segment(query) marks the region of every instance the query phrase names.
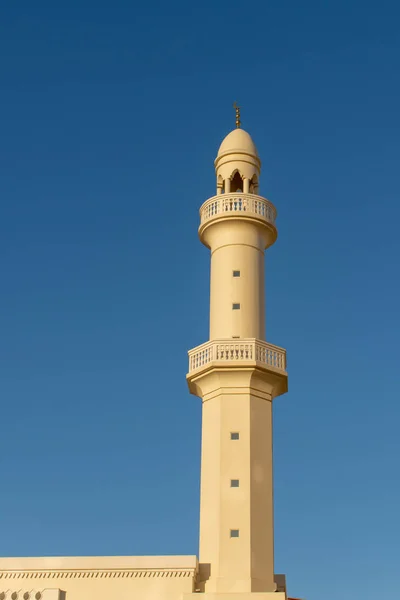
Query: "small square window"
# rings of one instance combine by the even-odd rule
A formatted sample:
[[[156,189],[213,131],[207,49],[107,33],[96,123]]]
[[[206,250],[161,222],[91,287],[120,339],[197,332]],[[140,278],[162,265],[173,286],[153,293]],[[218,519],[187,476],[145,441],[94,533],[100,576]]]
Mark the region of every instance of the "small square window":
[[[240,277],[240,270],[234,270],[233,273],[233,277],[236,278]]]
[[[231,440],[239,440],[239,432],[231,432]]]
[[[237,529],[231,529],[230,532],[230,537],[233,538],[238,538],[239,536],[239,530]]]
[[[234,488],[234,487],[237,488],[239,487],[239,480],[237,479],[232,479],[231,482],[231,487]]]
[[[240,310],[240,303],[233,303],[232,305],[232,309],[235,310]]]

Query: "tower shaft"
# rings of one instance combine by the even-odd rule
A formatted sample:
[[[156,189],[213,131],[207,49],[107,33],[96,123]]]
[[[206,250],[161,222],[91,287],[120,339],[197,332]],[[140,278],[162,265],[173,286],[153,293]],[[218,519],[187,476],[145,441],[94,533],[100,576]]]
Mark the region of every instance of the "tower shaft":
[[[265,336],[264,258],[265,240],[262,235],[258,224],[238,219],[224,219],[205,232],[205,238],[211,249],[210,308],[210,339],[233,338],[255,338],[263,340]]]

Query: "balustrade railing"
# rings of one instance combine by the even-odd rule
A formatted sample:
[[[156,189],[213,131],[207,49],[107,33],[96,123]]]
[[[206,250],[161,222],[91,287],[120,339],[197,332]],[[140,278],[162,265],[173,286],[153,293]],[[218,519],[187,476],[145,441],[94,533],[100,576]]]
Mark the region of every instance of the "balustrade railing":
[[[212,362],[223,362],[239,361],[243,362],[250,361],[256,361],[283,371],[286,371],[286,351],[281,348],[260,340],[250,339],[243,339],[237,342],[227,340],[216,340],[208,342],[189,351],[189,372],[196,370]]]
[[[276,210],[272,203],[260,196],[252,194],[238,193],[234,194],[223,194],[212,197],[203,204],[200,209],[200,225],[215,217],[225,214],[246,213],[250,215],[255,215],[264,219],[273,225],[275,224],[276,216]]]

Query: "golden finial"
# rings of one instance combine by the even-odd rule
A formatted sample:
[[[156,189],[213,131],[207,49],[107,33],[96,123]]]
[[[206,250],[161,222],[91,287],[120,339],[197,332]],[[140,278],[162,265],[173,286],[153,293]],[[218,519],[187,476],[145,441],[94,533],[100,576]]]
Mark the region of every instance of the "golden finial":
[[[240,128],[241,124],[240,115],[240,108],[235,101],[233,105],[234,108],[236,113],[236,128]]]

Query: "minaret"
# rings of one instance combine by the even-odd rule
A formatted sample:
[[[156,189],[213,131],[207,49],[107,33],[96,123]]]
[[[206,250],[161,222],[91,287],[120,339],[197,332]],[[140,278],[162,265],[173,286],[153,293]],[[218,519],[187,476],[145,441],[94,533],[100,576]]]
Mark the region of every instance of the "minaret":
[[[217,194],[206,201],[200,208],[199,240],[211,250],[210,315],[209,341],[189,352],[189,371],[187,378],[191,393],[202,398],[202,444],[201,467],[200,539],[199,557],[201,580],[198,588],[210,598],[243,600],[254,596],[259,599],[285,598],[285,592],[278,592],[274,576],[272,423],[272,400],[287,391],[286,350],[265,342],[264,252],[277,240],[276,210],[273,204],[259,194],[260,158],[250,135],[240,127],[240,115],[237,107],[237,126],[222,142],[215,162]]]

